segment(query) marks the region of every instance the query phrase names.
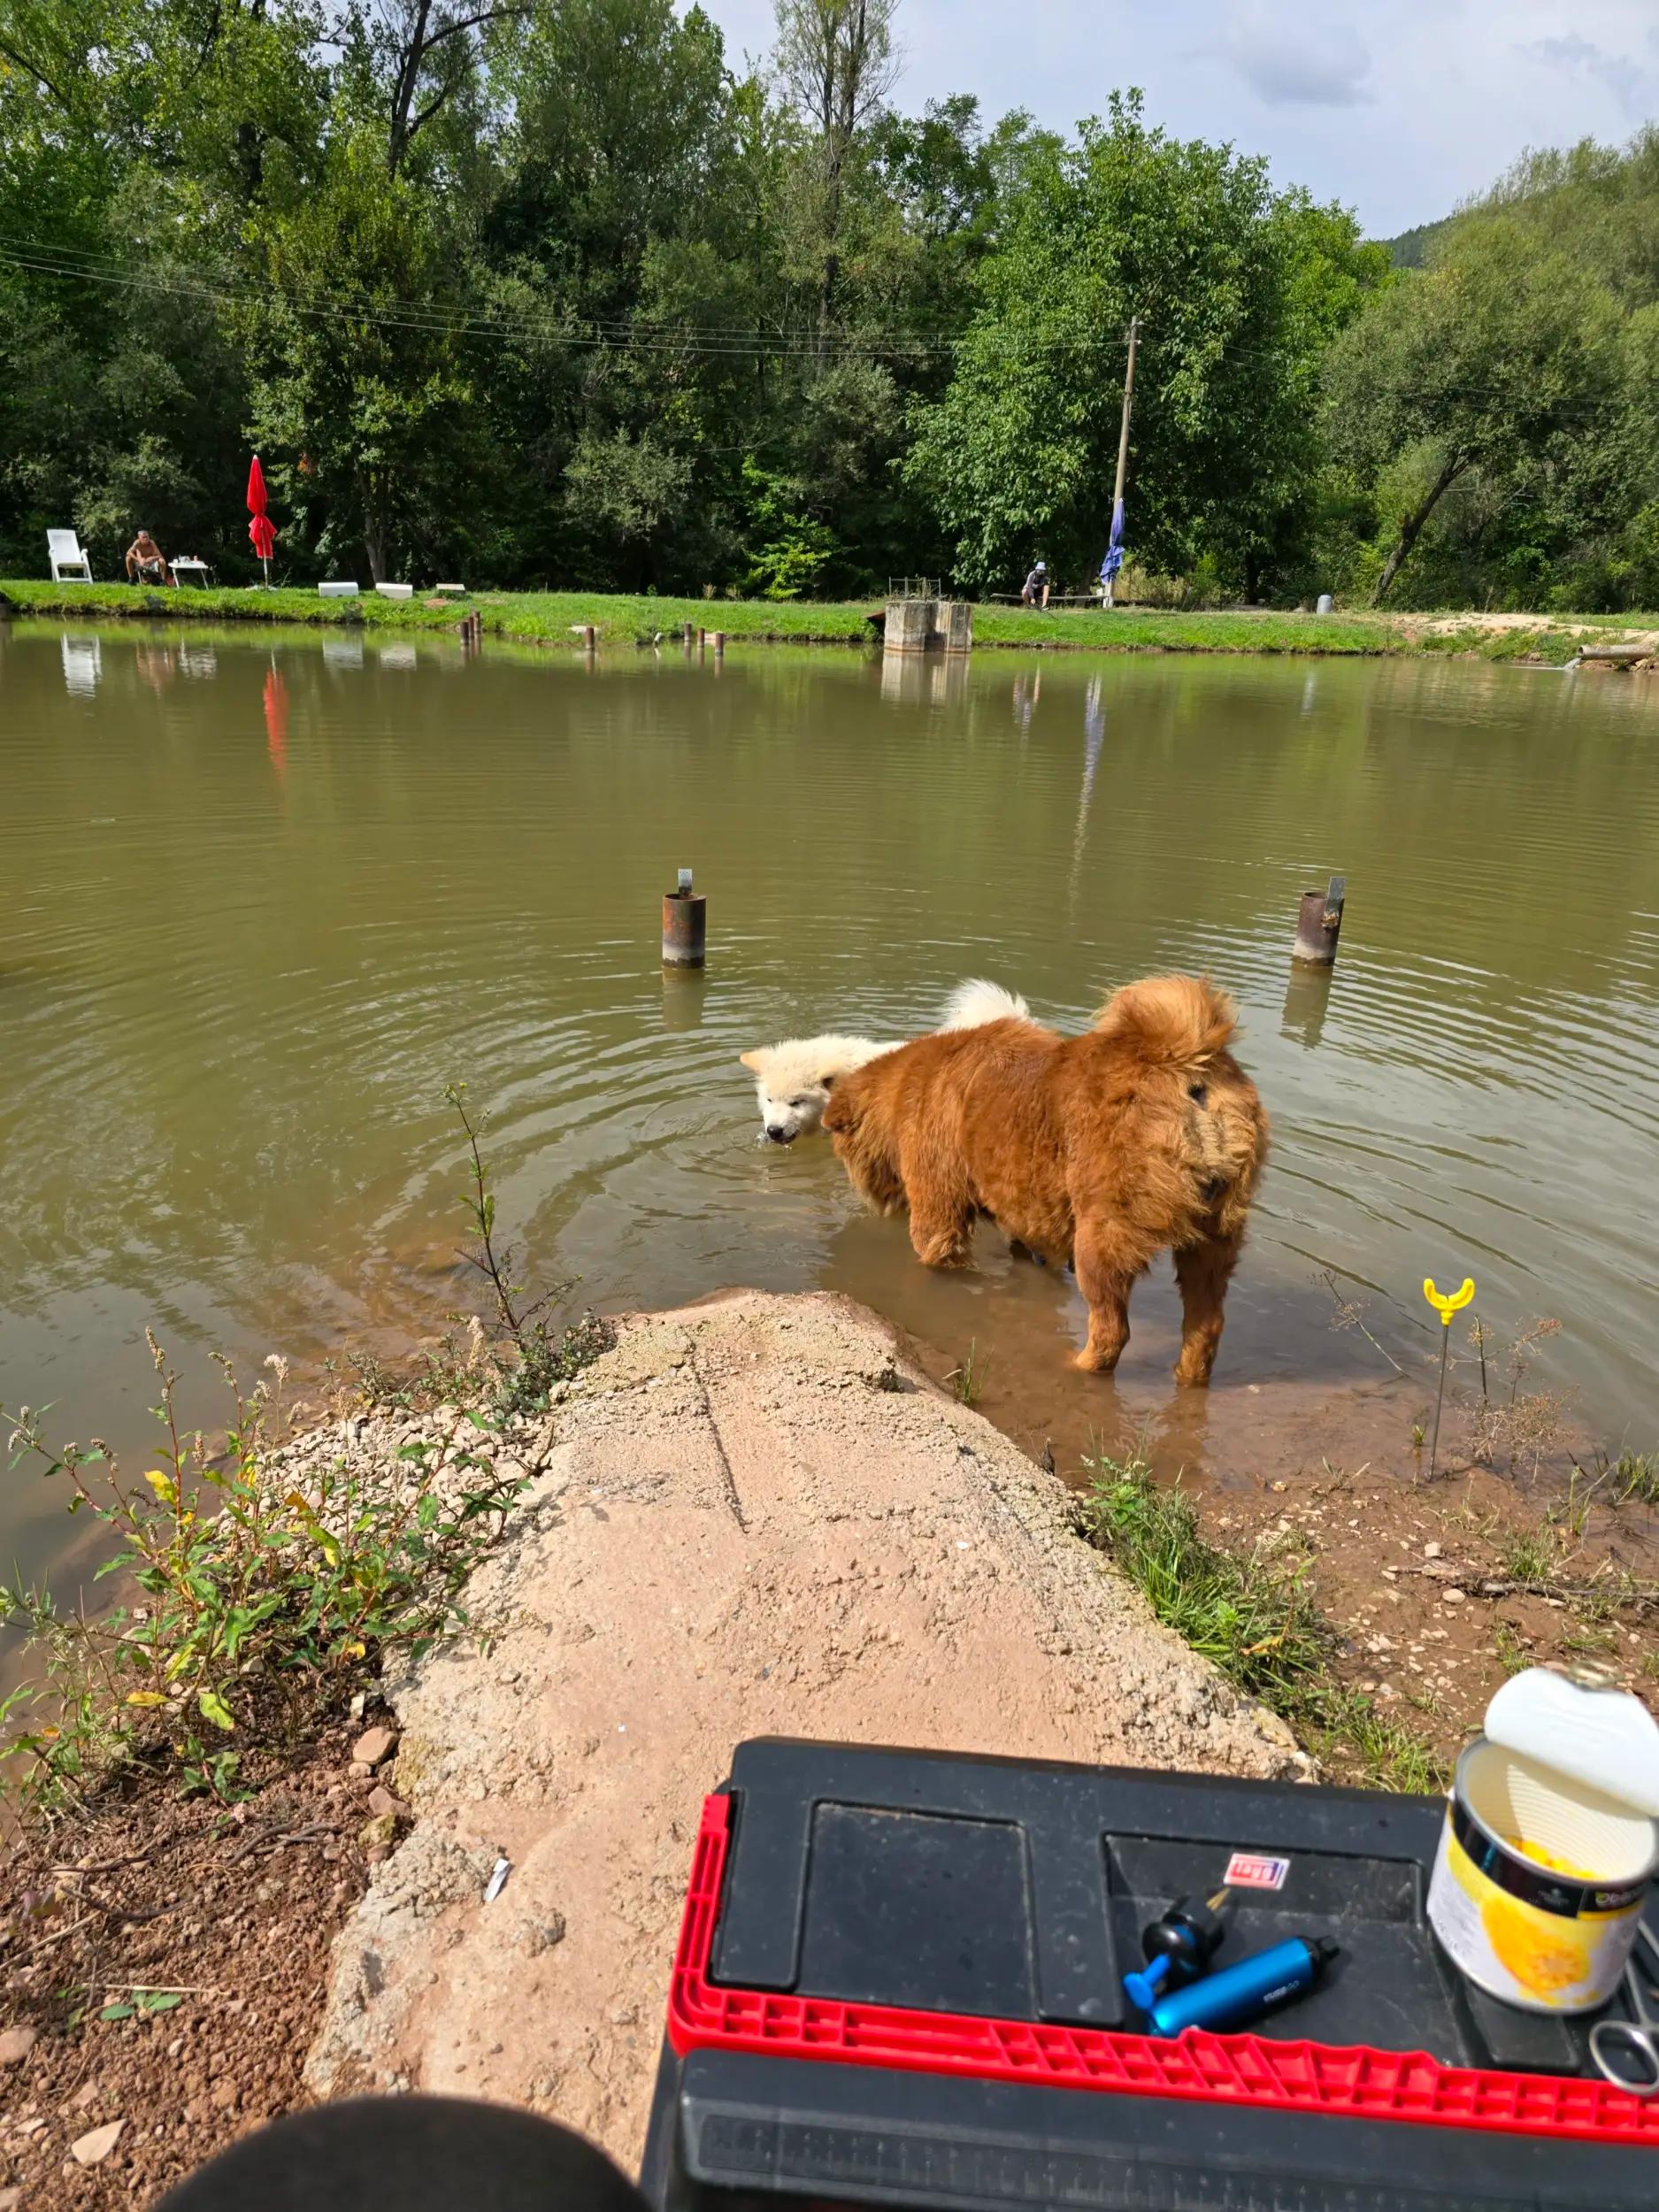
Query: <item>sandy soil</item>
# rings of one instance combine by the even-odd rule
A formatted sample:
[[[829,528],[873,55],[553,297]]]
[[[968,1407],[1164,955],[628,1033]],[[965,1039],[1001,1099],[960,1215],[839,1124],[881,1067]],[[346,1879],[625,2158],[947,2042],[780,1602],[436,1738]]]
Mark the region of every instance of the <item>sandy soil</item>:
[[[1480,611],[1473,610],[1445,613],[1430,612],[1384,616],[1414,635],[1427,633],[1449,634],[1471,631],[1491,633],[1552,629],[1563,634],[1587,635],[1617,630],[1617,641],[1659,649],[1659,629],[1626,626],[1622,621],[1603,619],[1594,616],[1548,615],[1513,611]]]
[[[473,1611],[492,1639],[488,1655],[453,1649],[388,1686],[402,1732],[395,1786],[415,1807],[415,1828],[380,1870],[337,1945],[326,2013],[305,2078],[317,2093],[402,2086],[486,2094],[561,2116],[631,2163],[638,2158],[697,1809],[741,1738],[771,1732],[1283,1776],[1308,1770],[1280,1722],[1248,1705],[1152,1619],[1138,1596],[1072,1534],[1067,1492],[979,1417],[926,1385],[874,1315],[835,1297],[742,1295],[634,1322],[557,1413],[557,1447],[520,1510],[517,1535],[474,1580]],[[493,1902],[480,1901],[493,1867],[504,1855],[512,1871]]]

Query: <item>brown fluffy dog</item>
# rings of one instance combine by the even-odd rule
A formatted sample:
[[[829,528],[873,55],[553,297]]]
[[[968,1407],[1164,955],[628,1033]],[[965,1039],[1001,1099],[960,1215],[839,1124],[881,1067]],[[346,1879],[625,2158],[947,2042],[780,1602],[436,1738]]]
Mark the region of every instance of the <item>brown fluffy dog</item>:
[[[1088,1035],[1067,1040],[1030,1020],[1002,1019],[970,1031],[927,1035],[873,1060],[837,1084],[823,1119],[855,1187],[881,1212],[909,1209],[913,1248],[927,1265],[966,1265],[974,1219],[983,1215],[1053,1263],[1071,1263],[1090,1313],[1087,1343],[1075,1363],[1086,1371],[1111,1371],[1129,1337],[1127,1306],[1133,1284],[1161,1249],[1171,1250],[1185,1315],[1178,1382],[1207,1384],[1222,1331],[1225,1298],[1267,1150],[1268,1122],[1254,1086],[1226,1048],[1236,1022],[1233,1003],[1205,980],[1172,974],[1129,984],[1107,1002]]]

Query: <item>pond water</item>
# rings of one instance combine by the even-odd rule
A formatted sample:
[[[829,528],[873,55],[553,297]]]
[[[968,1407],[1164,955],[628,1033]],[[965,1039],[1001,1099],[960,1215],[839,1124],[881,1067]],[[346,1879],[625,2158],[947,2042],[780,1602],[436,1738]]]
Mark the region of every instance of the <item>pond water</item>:
[[[697,665],[666,649],[572,659],[422,642],[0,626],[0,1402],[57,1402],[59,1432],[134,1445],[148,1434],[147,1323],[180,1362],[192,1416],[218,1418],[207,1353],[313,1359],[352,1339],[393,1348],[457,1303],[459,1134],[441,1093],[456,1078],[493,1118],[486,1145],[530,1275],[581,1279],[581,1297],[608,1306],[680,1302],[733,1284],[849,1290],[913,1331],[939,1372],[972,1353],[987,1409],[1033,1440],[1148,1429],[1165,1456],[1256,1473],[1278,1454],[1353,1450],[1367,1420],[1402,1442],[1438,1351],[1419,1281],[1477,1277],[1479,1312],[1501,1336],[1555,1316],[1542,1368],[1598,1436],[1648,1448],[1658,1440],[1659,685],[1461,664],[979,656],[947,665],[757,648]],[[825,1141],[764,1148],[741,1050],[828,1026],[899,1038],[927,1026],[955,981],[986,972],[1073,1028],[1118,981],[1168,966],[1209,970],[1242,1002],[1243,1054],[1274,1116],[1275,1151],[1208,1403],[1172,1391],[1177,1309],[1165,1269],[1136,1294],[1133,1338],[1115,1385],[1069,1372],[1084,1317],[1071,1286],[982,1237],[983,1272],[934,1278],[914,1263],[902,1225],[861,1215]],[[1293,975],[1287,956],[1298,893],[1338,870],[1349,879],[1340,962],[1330,979]],[[710,965],[701,979],[660,971],[658,896],[687,864],[710,897]],[[26,1570],[51,1560],[63,1527],[19,1472],[0,1495],[0,1535]],[[1327,1269],[1405,1379],[1354,1328],[1338,1329]]]

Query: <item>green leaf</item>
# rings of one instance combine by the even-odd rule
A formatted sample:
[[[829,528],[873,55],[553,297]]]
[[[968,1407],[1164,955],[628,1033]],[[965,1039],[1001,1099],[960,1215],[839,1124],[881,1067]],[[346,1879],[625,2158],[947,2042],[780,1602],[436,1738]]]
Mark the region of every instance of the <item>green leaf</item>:
[[[233,1714],[222,1697],[216,1691],[204,1687],[198,1691],[197,1703],[204,1718],[217,1728],[227,1732],[234,1731],[236,1724]]]
[[[141,2009],[147,2014],[160,2014],[177,2008],[182,2001],[182,1993],[151,1991],[143,1993],[139,1998],[138,2002]]]
[[[101,2021],[112,2022],[134,2017],[136,2008],[130,2002],[114,2002],[103,2008],[97,2016]]]

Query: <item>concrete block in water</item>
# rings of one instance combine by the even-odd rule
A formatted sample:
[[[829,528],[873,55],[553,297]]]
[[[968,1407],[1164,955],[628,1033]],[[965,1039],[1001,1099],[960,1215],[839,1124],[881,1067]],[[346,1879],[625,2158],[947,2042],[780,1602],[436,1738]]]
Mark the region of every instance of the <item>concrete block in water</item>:
[[[936,603],[929,600],[897,599],[887,602],[883,649],[887,651],[926,651],[934,624]]]

